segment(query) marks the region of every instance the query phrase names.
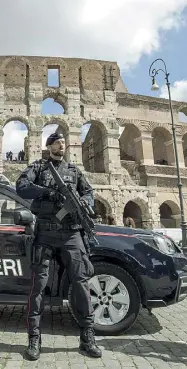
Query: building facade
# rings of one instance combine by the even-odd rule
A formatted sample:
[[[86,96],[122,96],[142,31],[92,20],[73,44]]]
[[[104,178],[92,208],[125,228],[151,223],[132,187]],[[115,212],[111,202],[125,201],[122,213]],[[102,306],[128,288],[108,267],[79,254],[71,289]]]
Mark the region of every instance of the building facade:
[[[132,218],[138,227],[176,227],[180,225],[180,212],[177,183],[177,177],[168,100],[146,96],[130,94],[122,81],[117,63],[111,62],[77,59],[32,57],[8,57],[0,57],[0,171],[14,182],[26,164],[3,162],[2,155],[3,129],[8,122],[18,120],[26,125],[28,132],[28,138],[25,143],[26,156],[29,163],[42,156],[42,132],[44,127],[49,124],[59,124],[58,130],[64,134],[66,141],[66,158],[78,165],[94,188],[96,214],[101,215],[103,223],[108,223],[112,217],[118,225],[123,225],[128,217]],[[187,113],[187,105],[182,102],[173,101],[174,116],[176,127],[177,143],[184,197],[185,213],[187,219],[187,125],[179,121],[179,112]],[[54,115],[41,115],[41,103],[47,98],[52,98],[64,108],[64,114]],[[49,70],[55,70],[58,79],[54,86],[48,79]],[[81,132],[85,124],[91,125],[83,144],[81,140]]]

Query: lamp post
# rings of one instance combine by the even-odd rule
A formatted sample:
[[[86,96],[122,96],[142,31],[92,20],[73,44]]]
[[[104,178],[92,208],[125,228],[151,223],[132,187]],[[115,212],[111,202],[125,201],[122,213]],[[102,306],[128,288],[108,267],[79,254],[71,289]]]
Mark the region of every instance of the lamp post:
[[[182,239],[182,246],[185,247],[187,246],[187,224],[185,220],[184,211],[184,204],[182,190],[182,184],[181,180],[179,162],[177,145],[176,136],[175,126],[174,122],[172,105],[171,96],[169,77],[169,73],[168,73],[166,65],[163,59],[159,58],[152,63],[149,69],[149,74],[152,79],[152,90],[155,91],[159,89],[159,87],[156,81],[155,77],[160,71],[164,73],[169,97],[169,104],[171,116],[172,129],[174,146],[175,157],[177,173],[178,181],[178,189],[179,193],[180,209],[181,219]],[[157,61],[161,61],[164,65],[164,69],[161,68],[157,69],[151,67],[157,62]]]

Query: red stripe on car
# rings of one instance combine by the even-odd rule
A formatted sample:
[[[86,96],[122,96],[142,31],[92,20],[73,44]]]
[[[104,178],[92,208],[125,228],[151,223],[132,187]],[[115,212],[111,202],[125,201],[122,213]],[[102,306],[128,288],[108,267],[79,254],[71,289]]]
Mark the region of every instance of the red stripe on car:
[[[114,233],[100,232],[96,232],[96,235],[99,236],[109,236],[116,237],[120,236],[124,237],[133,238],[136,236],[134,235],[122,234],[118,233]]]
[[[15,233],[15,231],[19,232],[20,231],[25,231],[23,230],[26,228],[22,227],[17,226],[19,227],[13,226],[0,226],[0,231],[14,231]]]

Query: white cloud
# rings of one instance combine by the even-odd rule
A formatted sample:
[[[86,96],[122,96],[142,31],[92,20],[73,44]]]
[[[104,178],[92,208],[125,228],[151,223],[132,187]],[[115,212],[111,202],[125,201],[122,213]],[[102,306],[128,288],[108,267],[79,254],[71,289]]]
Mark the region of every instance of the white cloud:
[[[18,152],[23,149],[24,151],[24,139],[28,134],[28,132],[24,124],[20,122],[14,122],[12,121],[5,126],[3,130],[4,132],[2,150],[4,160],[6,157],[6,152],[12,151],[14,155],[13,154],[13,159],[18,156]],[[46,149],[45,143],[47,138],[50,134],[55,132],[58,127],[58,125],[56,124],[52,124],[45,127],[44,126],[42,137],[42,149]]]
[[[4,134],[3,139],[3,143],[2,148],[3,156],[4,160],[6,156],[6,152],[12,151],[14,155],[13,158],[17,157],[18,156],[18,152],[23,149],[24,151],[24,139],[27,135],[27,129],[22,130],[24,129],[22,128],[26,128],[24,124],[19,122],[18,123],[13,121],[12,121],[5,126],[3,130]]]
[[[179,81],[175,81],[173,85],[173,86],[170,87],[171,91],[171,96],[172,100],[180,101],[183,102],[187,102],[187,80],[183,80]],[[161,90],[160,97],[168,99],[168,93],[167,86],[165,85],[161,87]],[[179,118],[181,122],[187,122],[187,116],[182,113],[179,113]]]
[[[10,0],[1,0],[0,25],[0,43],[1,47],[0,51],[1,55],[15,54],[30,55],[39,55],[92,58],[94,59],[115,60],[122,66],[128,66],[138,62],[140,57],[145,53],[149,54],[153,51],[158,49],[162,41],[160,31],[166,31],[172,28],[181,26],[183,22],[181,16],[183,10],[187,5],[187,0],[75,0],[70,1],[64,0],[18,0],[14,1]],[[7,27],[7,20],[8,19],[9,27]]]
[[[173,85],[173,86],[170,87],[171,91],[171,94],[172,100],[181,101],[187,102],[187,80],[182,80],[180,81],[175,81]],[[161,92],[160,97],[164,98],[168,98],[168,93],[167,86],[165,85],[161,87]]]

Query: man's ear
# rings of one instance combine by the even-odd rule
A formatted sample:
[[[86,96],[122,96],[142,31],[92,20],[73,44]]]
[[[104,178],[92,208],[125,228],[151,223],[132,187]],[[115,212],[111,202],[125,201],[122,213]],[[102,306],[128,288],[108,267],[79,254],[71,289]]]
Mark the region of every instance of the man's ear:
[[[50,151],[51,146],[49,145],[47,146],[45,147]]]

